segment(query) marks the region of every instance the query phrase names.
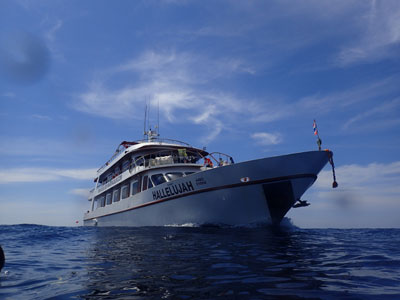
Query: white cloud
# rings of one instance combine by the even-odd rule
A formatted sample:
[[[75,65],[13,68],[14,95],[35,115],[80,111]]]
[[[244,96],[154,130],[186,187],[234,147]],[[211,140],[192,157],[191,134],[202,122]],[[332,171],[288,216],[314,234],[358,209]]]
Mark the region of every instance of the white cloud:
[[[373,163],[365,165],[354,164],[341,166],[336,169],[337,180],[339,185],[336,189],[332,189],[332,173],[328,165],[325,170],[320,172],[317,180],[313,186],[302,198],[309,200],[312,206],[305,208],[290,210],[289,216],[293,219],[295,224],[302,227],[314,228],[318,227],[349,228],[374,228],[379,227],[394,228],[400,228],[400,220],[398,216],[400,209],[400,184],[400,161],[388,163]]]
[[[255,140],[258,144],[266,146],[270,145],[274,145],[278,144],[282,142],[282,138],[280,134],[278,133],[256,132],[258,133],[253,133],[251,136],[251,138]]]
[[[385,164],[381,163],[372,163],[365,166],[361,165],[346,165],[336,168],[336,175],[339,186],[333,194],[330,190],[332,179],[332,175],[331,171],[322,171],[315,185],[321,198],[329,198],[334,205],[336,200],[339,204],[344,203],[350,204],[353,203],[358,205],[372,207],[381,208],[386,206],[391,208],[396,207],[400,210],[399,194],[400,196],[400,161]]]
[[[54,42],[55,36],[58,30],[62,27],[63,23],[63,21],[59,19],[58,20],[57,19],[53,25],[49,28],[45,34],[46,39],[50,42]]]
[[[400,104],[400,99],[396,99],[391,101],[388,101],[378,104],[373,108],[357,114],[346,122],[343,126],[344,129],[348,129],[351,125],[353,127],[355,124],[364,123],[360,126],[366,127],[370,129],[373,128],[375,129],[394,125],[400,123],[400,119],[397,114],[399,110]],[[368,122],[365,121],[368,120]]]
[[[42,182],[57,181],[65,179],[84,180],[94,179],[97,169],[62,169],[40,168],[12,168],[10,169],[0,169],[0,184],[6,184],[20,182]]]
[[[78,189],[74,189],[69,192],[71,194],[72,194],[84,197],[86,199],[88,198],[90,193],[89,194],[90,190],[91,189],[77,188]]]
[[[56,140],[57,139],[22,136],[18,137],[0,136],[2,146],[0,148],[0,155],[36,157],[58,157],[63,156],[63,158],[70,157],[70,155],[75,155],[85,153],[91,153],[92,149],[90,144],[86,145],[84,139],[89,140],[91,136],[85,136],[85,128],[79,128],[79,134],[72,135],[72,139]]]
[[[15,98],[16,96],[16,94],[12,92],[6,92],[4,93],[0,96],[7,98]]]
[[[374,81],[361,84],[345,90],[329,93],[321,93],[307,96],[302,98],[290,106],[286,112],[289,114],[298,114],[316,116],[322,116],[328,113],[343,113],[344,120],[339,120],[343,125],[339,126],[346,132],[351,127],[351,132],[370,130],[382,130],[382,129],[396,126],[400,124],[399,114],[400,102],[399,98],[393,98],[393,94],[398,94],[398,86],[399,76],[393,76]]]
[[[221,92],[218,87],[213,85],[213,80],[221,78],[228,78],[240,73],[253,74],[254,70],[249,66],[238,59],[228,57],[212,60],[208,58],[186,52],[179,53],[175,52],[161,52],[147,51],[132,60],[111,69],[107,74],[109,80],[93,82],[87,91],[82,93],[78,97],[78,101],[74,103],[74,108],[84,112],[114,119],[143,119],[143,113],[144,103],[148,98],[153,110],[159,106],[160,111],[169,122],[189,122],[206,126],[213,129],[213,134],[204,139],[209,142],[217,136],[229,122],[234,121],[236,117],[246,115],[248,119],[266,111],[265,107],[258,105],[252,100],[236,98],[231,93]],[[116,78],[126,72],[133,73],[137,79],[118,88],[111,88],[110,78]]]
[[[79,199],[66,195],[60,195],[58,200],[63,199],[60,201],[54,201],[54,199],[49,200],[45,199],[44,194],[31,194],[29,192],[27,198],[15,197],[0,198],[0,224],[39,224],[55,226],[76,226],[82,224],[83,213],[89,208],[89,204],[87,200]],[[76,221],[80,221],[77,225]]]
[[[364,15],[360,15],[357,20],[358,24],[353,24],[359,28],[358,38],[354,39],[352,43],[342,49],[338,56],[338,63],[344,66],[349,64],[361,62],[372,62],[386,58],[397,56],[398,51],[400,44],[400,2],[396,0],[389,1],[362,1],[360,7],[364,9]]]
[[[396,182],[400,184],[400,161],[390,163],[386,164],[380,163],[371,163],[365,166],[356,164],[348,165],[341,166],[336,169],[337,175],[341,177],[341,181],[344,183],[344,187],[349,188],[355,188],[362,189],[369,186],[372,183],[388,184],[391,185]],[[327,182],[331,176],[331,171],[322,171],[318,180],[316,184],[319,188],[325,187]],[[399,184],[397,188],[400,188]]]
[[[45,121],[49,121],[53,119],[50,116],[38,114],[34,114],[30,116],[34,119],[36,119]]]
[[[346,108],[352,105],[373,100],[377,97],[380,97],[397,89],[398,76],[386,78],[373,82],[364,83],[346,90],[332,93],[330,94],[318,94],[305,97],[299,100],[296,107],[306,110],[321,111],[323,112]]]

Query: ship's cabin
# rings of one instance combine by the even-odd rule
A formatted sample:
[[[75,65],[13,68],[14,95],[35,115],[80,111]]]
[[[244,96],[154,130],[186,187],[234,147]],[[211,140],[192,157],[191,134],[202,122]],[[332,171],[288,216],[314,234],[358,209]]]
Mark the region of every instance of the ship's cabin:
[[[135,195],[141,192],[166,182],[169,182],[177,179],[183,177],[190,175],[196,172],[196,170],[188,171],[167,170],[163,169],[163,171],[158,172],[155,170],[151,172],[147,172],[141,175],[136,175],[110,189],[107,191],[95,197],[94,202],[92,208],[95,209],[100,207],[104,207],[111,204]]]
[[[128,170],[133,174],[140,172],[146,169],[169,166],[186,165],[196,165],[203,158],[209,154],[205,151],[193,148],[166,148],[159,150],[149,149],[141,152],[129,153],[115,163],[95,180],[99,180],[97,186],[98,188],[108,183],[116,177]]]

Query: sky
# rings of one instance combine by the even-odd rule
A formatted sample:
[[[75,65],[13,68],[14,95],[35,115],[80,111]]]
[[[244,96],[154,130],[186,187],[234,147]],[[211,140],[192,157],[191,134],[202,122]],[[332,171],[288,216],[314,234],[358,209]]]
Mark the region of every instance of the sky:
[[[82,224],[83,213],[89,208],[87,193],[93,187],[96,170],[111,157],[119,143],[124,140],[142,139],[145,102],[150,104],[150,124],[156,125],[159,102],[160,136],[185,141],[195,146],[232,155],[237,162],[264,157],[318,149],[311,124],[316,120],[323,147],[333,151],[339,188],[331,189],[332,175],[329,164],[321,172],[317,181],[303,197],[311,203],[310,207],[292,209],[287,215],[296,226],[303,228],[365,228],[400,227],[400,1],[337,0],[333,1],[310,0],[306,1],[199,1],[181,0],[115,1],[1,0],[0,5],[0,224],[32,223],[50,225],[74,226],[77,220]]]

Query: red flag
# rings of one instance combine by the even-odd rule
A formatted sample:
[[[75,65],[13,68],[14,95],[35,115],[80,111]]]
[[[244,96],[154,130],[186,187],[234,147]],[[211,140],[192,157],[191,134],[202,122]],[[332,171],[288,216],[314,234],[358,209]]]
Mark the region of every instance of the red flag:
[[[318,135],[318,131],[316,122],[314,119],[313,125],[314,135]]]

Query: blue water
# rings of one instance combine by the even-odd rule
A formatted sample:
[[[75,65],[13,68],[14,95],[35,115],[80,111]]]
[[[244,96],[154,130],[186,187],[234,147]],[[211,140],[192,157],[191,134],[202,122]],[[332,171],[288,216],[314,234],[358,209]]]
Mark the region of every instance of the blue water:
[[[52,227],[33,225],[16,225],[12,226],[0,226],[0,241],[6,256],[6,264],[0,275],[0,299],[320,299],[400,299],[400,229],[369,229],[353,230],[278,228],[165,227],[119,228]]]

